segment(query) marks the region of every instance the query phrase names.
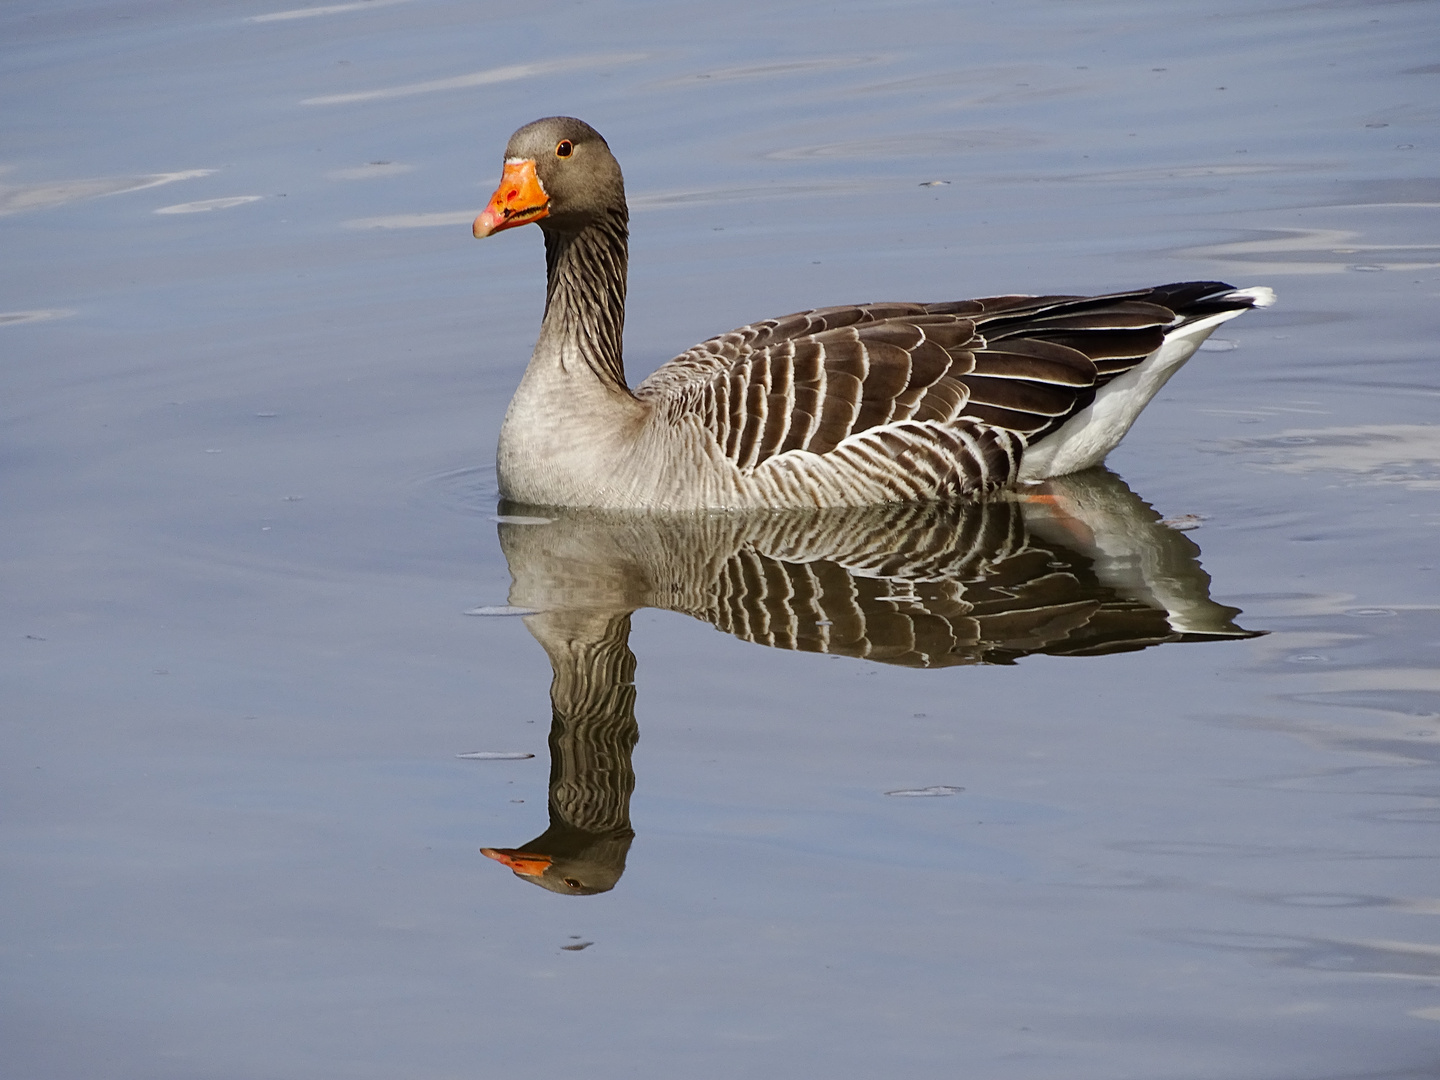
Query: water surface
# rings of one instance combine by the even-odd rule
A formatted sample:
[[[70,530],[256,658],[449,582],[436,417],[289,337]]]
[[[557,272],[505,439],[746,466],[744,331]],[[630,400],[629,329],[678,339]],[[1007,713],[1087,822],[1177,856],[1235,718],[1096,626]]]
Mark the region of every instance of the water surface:
[[[3,1072],[26,1077],[874,1076],[1315,1078],[1432,1076],[1440,1066],[1440,890],[1433,837],[1440,820],[1440,390],[1436,12],[1433,3],[1132,3],[659,5],[648,0],[490,8],[446,0],[314,4],[19,1],[0,9],[4,557]],[[831,302],[1116,289],[1195,277],[1275,286],[1282,303],[1234,322],[1167,387],[1067,516],[1007,503],[1000,518],[689,537],[669,529],[628,537],[496,503],[492,448],[544,301],[536,231],[470,239],[512,129],[551,112],[581,115],[604,132],[625,168],[634,211],[627,355],[632,381],[693,342],[757,318]],[[527,851],[555,825],[602,876],[572,896],[530,886],[478,850]],[[558,643],[610,659],[566,699]],[[554,731],[567,700],[608,722]]]

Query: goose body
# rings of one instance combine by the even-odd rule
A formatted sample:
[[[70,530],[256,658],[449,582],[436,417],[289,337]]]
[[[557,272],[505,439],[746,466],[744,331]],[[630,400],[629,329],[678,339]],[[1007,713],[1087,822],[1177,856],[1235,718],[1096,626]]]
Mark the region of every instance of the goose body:
[[[622,352],[629,219],[621,171],[603,138],[581,120],[554,116],[524,126],[508,142],[501,185],[473,226],[477,238],[534,221],[545,233],[548,296],[539,339],[502,426],[496,463],[502,496],[541,505],[667,510],[861,506],[967,498],[1097,465],[1121,439],[1143,407],[1220,323],[1275,299],[1267,288],[1235,289],[1221,282],[1188,282],[1101,296],[1006,296],[938,303],[876,303],[822,308],[755,323],[693,346],[631,389],[625,380]]]

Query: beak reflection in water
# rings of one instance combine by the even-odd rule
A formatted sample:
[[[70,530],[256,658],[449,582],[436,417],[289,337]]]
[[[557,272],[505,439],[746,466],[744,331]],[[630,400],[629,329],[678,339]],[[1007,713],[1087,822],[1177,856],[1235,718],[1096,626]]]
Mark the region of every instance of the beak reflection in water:
[[[911,505],[839,510],[677,515],[531,509],[507,505],[498,531],[513,579],[509,603],[536,612],[523,620],[549,656],[553,668],[549,829],[521,847],[481,849],[523,879],[555,892],[580,896],[608,891],[620,880],[633,838],[628,809],[635,778],[630,758],[639,735],[635,715],[635,657],[628,645],[631,613],[650,606],[689,614],[741,639],[777,648],[839,655],[917,668],[1014,663],[1025,655],[1102,655],[1164,644],[1254,637],[1233,622],[1240,610],[1212,602],[1197,547],[1106,470],[1094,469],[983,503]]]

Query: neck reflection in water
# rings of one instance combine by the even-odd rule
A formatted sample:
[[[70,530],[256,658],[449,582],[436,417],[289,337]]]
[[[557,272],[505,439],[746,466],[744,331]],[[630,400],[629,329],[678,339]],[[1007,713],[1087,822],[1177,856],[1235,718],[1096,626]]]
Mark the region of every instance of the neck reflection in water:
[[[991,502],[815,511],[775,511],[673,515],[503,507],[499,538],[513,577],[510,604],[535,611],[523,620],[549,656],[553,669],[549,829],[520,848],[481,849],[526,880],[559,893],[583,895],[609,891],[622,875],[632,839],[628,805],[635,781],[630,757],[636,742],[634,655],[628,647],[631,613],[645,606],[683,612],[747,641],[784,649],[828,653],[919,668],[1011,663],[1028,654],[1101,655],[1163,644],[1256,636],[1233,623],[1240,610],[1212,602],[1197,547],[1105,469],[1062,477]]]

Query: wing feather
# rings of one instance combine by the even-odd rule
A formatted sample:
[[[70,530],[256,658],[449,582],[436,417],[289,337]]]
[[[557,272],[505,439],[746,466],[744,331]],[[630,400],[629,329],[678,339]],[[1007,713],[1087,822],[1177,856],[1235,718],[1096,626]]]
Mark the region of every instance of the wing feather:
[[[863,386],[860,380],[849,372],[837,371],[828,374],[826,392],[821,407],[822,411],[819,421],[806,449],[813,453],[824,454],[833,449],[854,431],[856,418],[859,412]]]
[[[968,387],[957,379],[948,377],[940,380],[926,390],[914,413],[913,419],[920,421],[932,421],[947,422],[953,420],[960,415],[969,399]]]
[[[826,486],[814,458],[845,460],[858,471],[923,499],[938,490],[982,490],[1013,480],[1022,448],[1090,404],[1100,386],[1138,364],[1160,346],[1168,329],[1219,310],[1249,305],[1249,300],[1226,298],[1224,284],[1196,282],[1097,297],[1009,295],[931,304],[880,303],[822,308],[756,323],[703,342],[664,365],[635,389],[636,397],[653,402],[667,417],[695,416],[712,432],[722,453],[744,471],[776,462],[775,483]]]

